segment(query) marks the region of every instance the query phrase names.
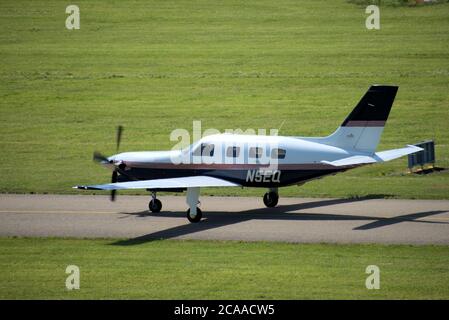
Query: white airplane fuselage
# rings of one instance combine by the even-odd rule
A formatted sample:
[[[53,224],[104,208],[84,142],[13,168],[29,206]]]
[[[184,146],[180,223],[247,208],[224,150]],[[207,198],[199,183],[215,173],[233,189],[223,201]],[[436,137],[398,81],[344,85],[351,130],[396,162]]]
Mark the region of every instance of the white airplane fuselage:
[[[228,134],[220,134],[204,137],[184,150],[133,152],[126,152],[111,156],[107,159],[116,165],[121,165],[121,169],[125,175],[120,181],[144,180],[183,177],[202,175],[220,178],[235,182],[243,186],[274,188],[294,184],[298,184],[311,179],[343,171],[356,166],[337,167],[321,162],[325,160],[330,162],[354,155],[364,155],[368,153],[345,149],[307,140],[312,138],[302,138],[279,136],[240,135]],[[213,152],[195,152],[204,145],[213,146]],[[286,152],[279,156],[275,150],[282,150]]]

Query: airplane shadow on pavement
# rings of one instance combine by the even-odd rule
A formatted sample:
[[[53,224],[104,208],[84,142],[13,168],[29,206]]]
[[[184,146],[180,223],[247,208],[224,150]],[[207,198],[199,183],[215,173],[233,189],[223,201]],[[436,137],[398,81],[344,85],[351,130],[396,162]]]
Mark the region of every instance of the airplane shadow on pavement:
[[[323,200],[297,204],[283,205],[273,208],[262,208],[254,209],[238,212],[229,212],[221,211],[207,212],[205,217],[200,223],[189,223],[129,239],[113,242],[112,245],[137,245],[156,240],[167,239],[239,223],[255,219],[261,220],[328,221],[370,221],[369,223],[355,228],[352,230],[368,230],[387,226],[403,222],[431,223],[444,224],[448,222],[443,222],[420,220],[415,219],[423,218],[443,213],[448,211],[430,211],[414,213],[388,218],[382,217],[339,214],[299,213],[289,213],[292,211],[308,209],[332,205],[363,201],[383,197],[382,195],[372,195],[363,198],[335,199]],[[185,213],[176,212],[150,213],[146,210],[141,212],[129,213],[126,214],[142,217],[157,216],[179,218],[185,218]]]

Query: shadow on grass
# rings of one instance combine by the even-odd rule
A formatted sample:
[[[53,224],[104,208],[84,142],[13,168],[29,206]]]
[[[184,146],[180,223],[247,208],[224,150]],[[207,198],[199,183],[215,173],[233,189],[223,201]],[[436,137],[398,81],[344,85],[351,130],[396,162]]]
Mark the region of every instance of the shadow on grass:
[[[264,220],[318,221],[369,221],[371,222],[353,229],[358,231],[374,229],[403,222],[434,223],[441,224],[448,224],[445,222],[425,221],[416,219],[423,218],[446,212],[447,211],[431,211],[408,214],[390,218],[371,216],[349,215],[327,214],[289,213],[292,211],[315,208],[326,206],[363,201],[372,199],[385,198],[386,195],[370,195],[365,197],[345,199],[335,199],[323,200],[297,204],[283,205],[273,208],[260,208],[237,212],[216,211],[207,213],[207,218],[198,223],[190,223],[158,231],[148,234],[130,239],[113,242],[112,245],[118,245],[122,246],[143,244],[150,241],[173,238],[189,234],[249,221],[253,219]],[[184,213],[174,212],[154,213],[150,214],[146,211],[127,214],[143,217],[149,216],[170,217],[177,218],[184,217]]]
[[[427,168],[419,169],[413,172],[413,174],[424,175],[430,174],[431,173],[444,171],[446,170],[445,168],[437,167],[433,167],[431,168]]]

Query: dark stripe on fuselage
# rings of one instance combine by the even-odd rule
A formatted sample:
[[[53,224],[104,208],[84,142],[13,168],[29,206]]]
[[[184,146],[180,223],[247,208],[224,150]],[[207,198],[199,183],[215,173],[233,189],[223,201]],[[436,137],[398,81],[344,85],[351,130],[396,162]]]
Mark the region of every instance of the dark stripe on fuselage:
[[[269,169],[269,166],[253,165],[235,165],[213,164],[209,165],[201,164],[179,164],[177,165],[169,163],[159,164],[151,163],[142,163],[138,166],[131,166],[131,162],[127,162],[127,166],[126,173],[138,180],[145,180],[197,176],[201,175],[214,177],[237,183],[243,186],[254,187],[279,187],[301,183],[324,176],[348,170],[356,166],[337,167],[325,164],[285,164],[273,169],[269,175],[258,175],[259,168],[263,171]]]

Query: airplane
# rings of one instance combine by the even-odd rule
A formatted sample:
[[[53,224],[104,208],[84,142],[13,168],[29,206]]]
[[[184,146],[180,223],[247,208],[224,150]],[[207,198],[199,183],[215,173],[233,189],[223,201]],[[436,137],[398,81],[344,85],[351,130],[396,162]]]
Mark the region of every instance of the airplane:
[[[325,137],[269,136],[224,133],[206,136],[181,150],[128,152],[120,153],[107,157],[98,152],[94,152],[94,160],[112,170],[112,182],[106,184],[79,186],[73,188],[87,190],[111,190],[111,201],[115,200],[116,190],[135,189],[145,189],[151,192],[151,199],[148,206],[150,212],[161,212],[162,202],[155,196],[161,191],[186,192],[187,211],[186,215],[191,224],[202,220],[202,211],[198,206],[201,187],[255,187],[268,189],[263,198],[266,207],[275,207],[278,203],[280,187],[303,184],[308,181],[335,174],[366,165],[389,161],[424,149],[411,145],[402,148],[376,152],[378,144],[398,89],[398,86],[382,85],[372,85],[336,131]],[[117,132],[116,146],[118,153],[123,127],[119,126]]]

